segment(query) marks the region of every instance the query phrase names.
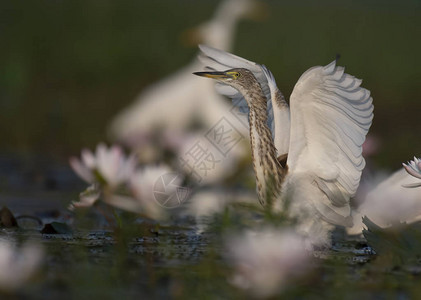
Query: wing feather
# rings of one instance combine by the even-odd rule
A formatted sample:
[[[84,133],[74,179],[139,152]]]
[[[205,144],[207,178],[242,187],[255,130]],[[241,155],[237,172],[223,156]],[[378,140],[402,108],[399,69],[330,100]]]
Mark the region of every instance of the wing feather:
[[[335,61],[324,67],[313,67],[302,75],[294,88],[290,101],[291,113],[291,138],[287,163],[289,168],[289,176],[293,177],[301,173],[314,174],[314,180],[321,192],[326,196],[318,200],[314,196],[315,207],[329,214],[329,218],[333,218],[333,211],[337,214],[334,219],[341,220],[346,224],[349,216],[349,209],[340,210],[336,208],[349,208],[349,199],[355,195],[365,163],[362,153],[362,145],[373,120],[373,106],[370,92],[360,86],[362,81],[344,72],[344,68],[336,66]]]

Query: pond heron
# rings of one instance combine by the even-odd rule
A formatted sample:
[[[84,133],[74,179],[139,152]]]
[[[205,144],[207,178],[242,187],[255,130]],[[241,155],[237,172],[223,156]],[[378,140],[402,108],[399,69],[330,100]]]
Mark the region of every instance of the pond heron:
[[[240,108],[247,110],[249,117],[251,149],[258,196],[261,203],[266,203],[270,198],[279,199],[274,205],[288,203],[288,210],[291,216],[300,220],[299,230],[307,234],[316,243],[328,243],[328,231],[335,225],[352,226],[350,199],[355,195],[365,163],[362,153],[362,145],[373,120],[373,106],[369,91],[360,86],[362,81],[344,72],[344,68],[336,65],[336,60],[325,66],[312,67],[300,77],[291,94],[289,107],[277,88],[274,77],[266,67],[217,49],[202,45],[200,58],[207,67],[207,71],[193,74],[213,79],[218,82],[217,88],[220,93],[230,96]],[[278,156],[287,153],[286,165],[281,165]]]

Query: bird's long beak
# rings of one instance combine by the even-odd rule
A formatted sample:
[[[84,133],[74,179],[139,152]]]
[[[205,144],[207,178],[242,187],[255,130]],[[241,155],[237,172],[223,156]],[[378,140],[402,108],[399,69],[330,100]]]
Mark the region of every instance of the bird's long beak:
[[[215,79],[225,79],[232,78],[230,75],[225,72],[215,71],[217,72],[194,72],[193,74],[198,76],[210,78]]]

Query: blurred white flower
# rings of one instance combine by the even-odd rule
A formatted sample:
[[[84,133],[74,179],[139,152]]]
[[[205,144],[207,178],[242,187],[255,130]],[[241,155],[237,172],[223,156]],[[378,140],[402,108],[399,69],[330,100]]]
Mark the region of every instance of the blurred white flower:
[[[177,202],[180,197],[180,189],[182,189],[181,184],[184,178],[179,174],[174,172],[167,165],[160,165],[158,166],[147,166],[137,171],[130,179],[130,185],[132,192],[142,209],[143,213],[153,218],[160,218],[163,214],[163,208],[172,208],[182,203]],[[167,177],[169,181],[165,181]]]
[[[84,149],[81,153],[81,160],[75,157],[70,157],[70,164],[74,171],[84,180],[89,183],[100,182],[104,182],[111,187],[115,187],[129,180],[129,179],[134,172],[137,162],[136,157],[132,155],[126,158],[122,150],[119,146],[115,145],[109,148],[104,144],[102,143],[97,146],[95,156],[90,150]]]
[[[153,219],[161,219],[165,216],[164,209],[177,207],[183,203],[178,199],[184,199],[189,195],[181,190],[188,189],[181,186],[183,179],[182,175],[173,171],[167,165],[160,165],[158,166],[146,166],[136,171],[130,179],[129,184],[131,195],[125,195],[111,194],[108,196],[104,196],[104,202],[115,207],[128,211],[140,214]]]
[[[42,248],[37,245],[29,243],[24,244],[20,249],[16,248],[14,244],[7,240],[0,240],[0,290],[10,292],[15,290],[21,287],[28,282],[38,269],[43,258],[44,253]]]
[[[305,242],[302,237],[289,230],[266,229],[258,231],[248,231],[241,236],[234,235],[229,237],[227,243],[228,257],[234,265],[235,269],[235,274],[231,281],[231,283],[238,287],[249,291],[258,297],[269,297],[280,291],[293,278],[304,274],[310,269],[311,263],[311,255],[306,251]]]
[[[408,173],[409,174],[416,178],[421,179],[421,160],[414,157],[414,160],[408,162],[407,164],[403,163],[403,166]],[[408,184],[402,185],[405,187],[411,188],[415,187],[419,187],[421,186],[421,182],[417,182],[419,183]]]

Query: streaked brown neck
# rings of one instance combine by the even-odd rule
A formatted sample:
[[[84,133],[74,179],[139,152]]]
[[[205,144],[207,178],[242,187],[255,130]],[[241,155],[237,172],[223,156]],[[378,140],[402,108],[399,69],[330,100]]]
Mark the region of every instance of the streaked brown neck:
[[[272,137],[271,132],[267,124],[267,104],[266,99],[260,86],[256,80],[244,95],[249,104],[250,114],[249,112],[250,135],[253,165],[256,177],[256,182],[259,201],[263,204],[267,202],[269,197],[277,197],[281,190],[281,184],[285,176],[286,170],[282,167],[277,159],[275,146]]]

